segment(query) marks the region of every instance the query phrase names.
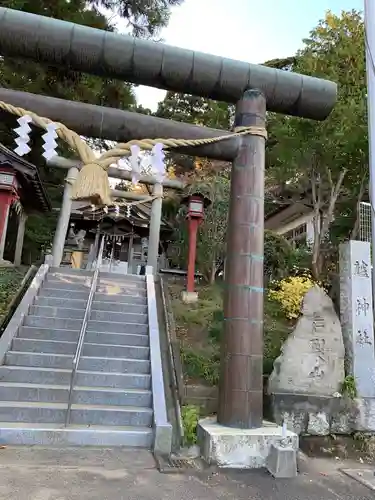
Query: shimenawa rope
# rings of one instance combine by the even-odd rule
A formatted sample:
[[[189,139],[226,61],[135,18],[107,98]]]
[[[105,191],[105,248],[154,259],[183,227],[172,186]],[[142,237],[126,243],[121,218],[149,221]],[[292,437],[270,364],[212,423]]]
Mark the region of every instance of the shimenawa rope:
[[[98,158],[86,142],[75,132],[71,130],[61,123],[40,116],[35,113],[12,105],[0,100],[0,109],[19,117],[27,115],[31,117],[34,124],[43,129],[52,122],[57,126],[56,134],[78,153],[83,164],[73,188],[72,199],[91,202],[96,205],[113,205],[107,171],[110,165],[117,162],[119,158],[129,155],[131,145],[137,145],[144,150],[151,150],[157,144],[163,144],[164,149],[169,149],[210,144],[230,139],[237,136],[248,135],[256,135],[267,138],[267,131],[262,127],[237,127],[233,133],[213,138],[187,140],[183,139],[171,139],[160,138],[152,139],[132,140],[126,143],[120,143],[110,150],[105,152]]]

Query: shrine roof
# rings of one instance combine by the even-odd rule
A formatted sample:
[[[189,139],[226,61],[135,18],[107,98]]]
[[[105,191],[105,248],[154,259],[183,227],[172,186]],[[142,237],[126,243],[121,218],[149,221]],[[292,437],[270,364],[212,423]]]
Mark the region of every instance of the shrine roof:
[[[0,168],[4,167],[13,169],[20,187],[19,194],[22,205],[31,211],[44,212],[49,212],[51,209],[51,204],[39,174],[38,169],[35,165],[30,163],[0,143]]]
[[[140,204],[131,206],[131,212],[129,217],[125,206],[121,206],[118,215],[116,215],[115,207],[109,207],[107,214],[102,207],[93,209],[85,202],[73,202],[71,213],[71,220],[84,219],[90,221],[102,221],[106,219],[110,219],[115,222],[129,224],[134,227],[135,230],[140,229],[148,230],[150,221],[151,211],[151,202],[147,202]],[[163,232],[169,233],[173,231],[172,227],[166,219],[162,217],[160,229]]]

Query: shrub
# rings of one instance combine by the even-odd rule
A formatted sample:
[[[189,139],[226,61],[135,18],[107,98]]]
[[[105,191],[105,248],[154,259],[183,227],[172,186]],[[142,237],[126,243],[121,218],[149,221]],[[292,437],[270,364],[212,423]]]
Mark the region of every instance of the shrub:
[[[353,375],[347,375],[341,385],[341,392],[349,398],[354,400],[357,396],[357,390],[355,378]]]
[[[317,283],[308,275],[304,276],[296,276],[283,279],[277,282],[272,283],[271,288],[268,292],[270,299],[277,301],[280,305],[285,314],[288,319],[295,319],[299,317],[303,298],[307,291]]]
[[[279,356],[282,344],[289,335],[291,328],[279,303],[269,297],[265,297],[264,310],[264,345],[263,368],[263,374],[269,374],[272,372],[274,360]],[[208,332],[212,343],[219,346],[222,340],[222,335],[224,327],[224,314],[222,309],[218,309],[212,315],[212,320]],[[208,374],[210,379],[218,377],[219,363],[218,355],[216,364],[203,363],[197,359],[197,356],[194,352],[195,371],[199,371]],[[193,370],[192,365],[189,370]],[[207,380],[207,374],[204,378]],[[191,356],[189,360],[191,363]],[[211,376],[215,373],[214,377]]]
[[[266,280],[277,280],[284,277],[292,266],[293,264],[293,257],[294,249],[284,237],[271,231],[265,231],[264,236],[264,273]]]
[[[186,446],[193,445],[197,442],[197,428],[199,417],[199,407],[192,405],[187,405],[182,407],[181,411],[181,415],[184,431],[184,443]]]
[[[215,385],[219,382],[220,362],[220,358],[218,350],[214,351],[212,349],[208,352],[199,352],[190,348],[181,346],[181,358],[185,375],[190,378],[195,379],[202,379],[211,385]]]
[[[224,325],[224,313],[222,309],[217,309],[219,310],[214,311],[212,315],[212,321],[208,330],[209,336],[214,342],[220,342]]]

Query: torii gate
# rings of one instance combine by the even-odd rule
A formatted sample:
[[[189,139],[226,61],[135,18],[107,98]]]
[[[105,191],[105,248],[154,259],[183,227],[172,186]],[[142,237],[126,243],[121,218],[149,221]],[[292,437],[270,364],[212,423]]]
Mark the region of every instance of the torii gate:
[[[322,121],[329,115],[336,101],[336,84],[325,80],[209,55],[36,15],[0,8],[0,53],[5,56],[21,56],[47,64],[69,67],[75,70],[179,92],[183,92],[236,104],[235,131],[247,127],[257,127],[258,133],[199,148],[187,149],[187,153],[232,161],[231,192],[228,226],[226,280],[224,303],[225,327],[222,352],[218,420],[223,426],[245,429],[262,427],[263,291],[264,181],[265,134],[266,106],[268,110]],[[162,137],[196,138],[217,136],[221,132],[115,110],[4,90],[0,91],[0,99],[63,122],[81,134],[115,140],[129,140],[133,138]]]

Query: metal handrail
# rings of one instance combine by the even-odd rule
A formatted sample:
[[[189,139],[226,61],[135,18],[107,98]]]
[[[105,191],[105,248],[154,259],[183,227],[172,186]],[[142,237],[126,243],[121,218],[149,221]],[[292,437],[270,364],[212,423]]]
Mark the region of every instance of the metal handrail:
[[[175,329],[175,325],[171,323],[171,319],[170,315],[172,312],[169,298],[164,281],[162,276],[160,276],[160,285],[162,304],[164,315],[167,338],[170,367],[172,372],[171,375],[172,379],[171,384],[174,395],[174,407],[180,440],[182,443],[184,435],[184,430],[181,412],[181,406],[183,403],[183,377],[180,363],[177,364],[178,359],[175,359],[175,355],[172,337],[176,337]]]
[[[90,317],[93,299],[96,289],[99,272],[101,265],[104,246],[104,236],[102,239],[96,263],[95,269],[90,288],[89,296],[87,302],[83,319],[80,331],[75,354],[72,364],[72,369],[70,381],[69,393],[67,409],[65,423],[65,427],[69,426],[71,410],[72,402],[72,397],[76,373],[82,350],[88,321]]]

